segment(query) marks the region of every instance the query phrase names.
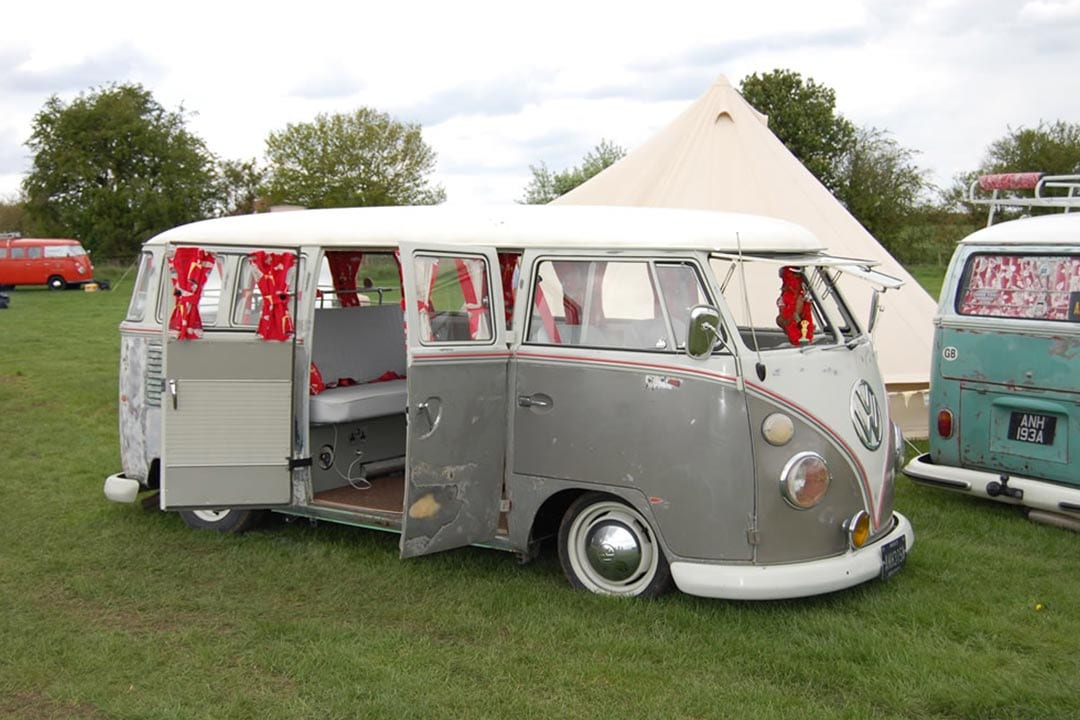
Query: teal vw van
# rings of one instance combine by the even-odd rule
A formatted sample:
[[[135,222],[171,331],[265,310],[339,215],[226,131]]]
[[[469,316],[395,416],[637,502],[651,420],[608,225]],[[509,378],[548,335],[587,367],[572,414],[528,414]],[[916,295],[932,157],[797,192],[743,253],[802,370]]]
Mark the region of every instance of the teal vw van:
[[[972,494],[1025,507],[1031,519],[1080,531],[1080,213],[1069,213],[1069,209],[1080,209],[1080,176],[1041,177],[1030,173],[979,179],[982,185],[972,187],[971,200],[978,202],[977,190],[992,191],[995,195],[981,201],[991,206],[991,224],[995,212],[1006,206],[1063,208],[1065,212],[1004,222],[979,230],[960,242],[950,263],[936,315],[930,393],[929,452],[910,461],[904,472],[918,483]],[[1026,188],[1034,191],[1030,197],[1018,197],[1012,192]]]

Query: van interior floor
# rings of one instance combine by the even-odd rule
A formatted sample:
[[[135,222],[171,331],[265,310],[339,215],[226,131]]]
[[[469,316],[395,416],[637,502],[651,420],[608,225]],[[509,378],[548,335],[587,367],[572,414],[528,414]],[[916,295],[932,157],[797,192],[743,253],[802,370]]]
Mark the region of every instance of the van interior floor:
[[[370,479],[370,486],[362,489],[347,485],[315,493],[312,504],[349,510],[358,508],[398,513],[402,513],[404,493],[404,473],[395,473]]]

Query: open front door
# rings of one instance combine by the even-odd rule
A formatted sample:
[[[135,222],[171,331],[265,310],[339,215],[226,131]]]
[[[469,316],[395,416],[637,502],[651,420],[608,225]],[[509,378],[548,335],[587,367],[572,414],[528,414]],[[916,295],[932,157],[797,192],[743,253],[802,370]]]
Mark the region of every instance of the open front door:
[[[404,288],[408,365],[408,421],[406,481],[401,546],[401,557],[417,556],[492,539],[497,531],[503,487],[507,428],[507,375],[508,359],[502,292],[494,291],[493,280],[499,278],[496,252],[440,246],[437,251],[403,243],[400,256]]]
[[[289,314],[295,315],[294,293],[297,253],[282,253],[273,257],[289,257],[293,271],[280,273],[286,289],[273,295],[286,304],[271,314],[278,327],[288,322],[285,340],[264,339],[265,329],[258,324],[268,316],[262,304],[265,275],[246,251],[224,248],[207,250],[187,247],[169,249],[171,274],[183,284],[201,272],[192,263],[211,263],[220,268],[239,264],[239,290],[232,318],[224,317],[228,287],[206,283],[191,294],[193,285],[177,291],[176,279],[171,287],[164,332],[163,438],[161,468],[161,508],[172,509],[286,505],[291,500],[290,474],[294,341]],[[189,259],[189,250],[205,254]]]

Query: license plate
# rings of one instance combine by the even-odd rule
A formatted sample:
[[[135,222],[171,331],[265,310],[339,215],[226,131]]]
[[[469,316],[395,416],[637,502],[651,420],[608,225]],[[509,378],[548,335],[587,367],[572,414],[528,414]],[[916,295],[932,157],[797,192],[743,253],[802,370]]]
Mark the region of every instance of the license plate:
[[[1043,445],[1052,445],[1054,440],[1057,417],[1043,414],[1011,411],[1007,437],[1011,440],[1025,443]]]
[[[881,579],[885,580],[899,572],[906,562],[906,536],[901,536],[886,544],[881,549],[882,562],[881,569]]]

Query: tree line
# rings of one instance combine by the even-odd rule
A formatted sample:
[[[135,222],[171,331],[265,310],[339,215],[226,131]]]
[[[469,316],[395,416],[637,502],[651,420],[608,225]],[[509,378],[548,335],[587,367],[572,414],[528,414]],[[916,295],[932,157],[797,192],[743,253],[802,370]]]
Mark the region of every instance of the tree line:
[[[0,204],[0,231],[14,231],[30,236],[75,237],[100,257],[133,257],[145,240],[170,227],[209,217],[253,213],[281,203],[314,208],[374,205],[436,204],[445,200],[445,191],[427,178],[435,169],[436,153],[423,141],[420,125],[397,121],[388,114],[364,107],[350,113],[317,116],[311,122],[290,124],[266,137],[265,161],[220,159],[188,128],[189,112],[165,110],[147,89],[137,84],[113,84],[84,93],[68,104],[52,95],[33,119],[28,145],[32,156],[31,169],[21,185],[21,198]]]
[[[189,111],[168,111],[140,84],[112,84],[88,91],[67,104],[54,94],[34,117],[28,145],[33,161],[18,198],[0,203],[0,230],[32,235],[76,237],[101,257],[131,257],[146,239],[170,227],[203,218],[257,212],[276,204],[295,204],[309,208],[443,203],[446,191],[431,181],[437,156],[422,138],[422,128],[366,106],[349,113],[319,114],[310,122],[291,124],[267,135],[263,161],[219,159],[188,127]],[[904,262],[945,262],[956,241],[982,223],[982,212],[963,203],[969,183],[980,174],[1037,170],[1053,174],[1080,174],[1080,124],[1059,121],[1012,129],[988,147],[979,167],[956,177],[948,188],[933,187],[917,161],[918,152],[900,145],[886,129],[856,125],[836,111],[835,91],[789,69],[744,77],[738,89],[746,100],[769,118],[769,127],[787,147],[892,254]],[[519,203],[549,203],[622,158],[626,149],[603,139],[575,167],[554,172],[543,162],[530,166],[531,176]]]

